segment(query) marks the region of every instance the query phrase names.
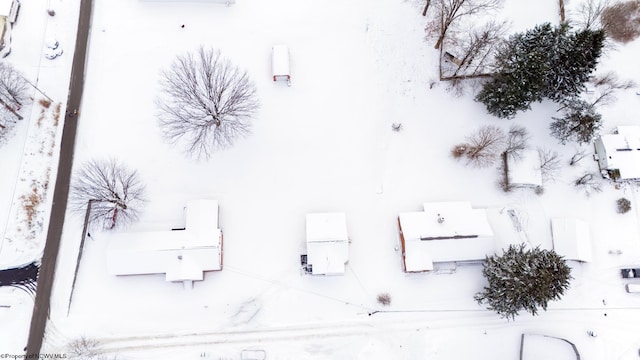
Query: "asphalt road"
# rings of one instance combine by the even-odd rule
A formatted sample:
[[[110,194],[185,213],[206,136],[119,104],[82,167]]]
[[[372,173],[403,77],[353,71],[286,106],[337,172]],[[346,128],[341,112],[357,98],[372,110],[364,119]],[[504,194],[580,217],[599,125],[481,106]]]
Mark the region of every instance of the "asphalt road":
[[[81,0],[79,19],[75,50],[72,66],[69,93],[61,143],[58,170],[53,197],[53,201],[47,237],[37,283],[36,295],[27,344],[26,354],[38,358],[42,344],[50,307],[50,297],[66,210],[70,179],[77,127],[77,122],[81,119],[79,111],[83,89],[86,53],[91,19],[93,0]]]

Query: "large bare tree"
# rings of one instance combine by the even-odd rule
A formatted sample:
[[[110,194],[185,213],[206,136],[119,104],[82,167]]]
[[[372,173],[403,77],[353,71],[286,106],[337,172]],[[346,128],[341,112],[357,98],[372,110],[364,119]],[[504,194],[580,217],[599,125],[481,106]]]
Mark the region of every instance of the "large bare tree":
[[[160,112],[160,125],[166,139],[173,143],[183,141],[186,145],[188,153],[197,158],[209,158],[213,152],[230,147],[239,138],[248,135],[250,131],[250,121],[259,107],[255,86],[249,78],[247,73],[235,66],[227,59],[222,57],[218,50],[201,48],[196,54],[190,53],[177,57],[170,67],[161,73],[161,85],[162,93],[157,102]]]
[[[438,34],[438,38],[434,47],[439,50],[445,38],[448,31],[462,18],[469,15],[473,15],[497,9],[502,6],[503,0],[435,0],[433,4],[435,8],[435,12],[432,19],[428,24],[427,28],[434,31]]]
[[[111,160],[91,160],[83,164],[76,174],[71,186],[70,204],[73,210],[85,213],[87,206],[91,206],[88,220],[91,225],[106,229],[111,229],[131,222],[137,219],[140,209],[144,202],[144,191],[145,187],[136,170],[131,170],[112,158]]]
[[[18,112],[23,105],[28,99],[28,83],[21,73],[15,69],[12,65],[0,60],[0,141],[4,140],[8,135],[16,120],[21,120],[24,118]]]

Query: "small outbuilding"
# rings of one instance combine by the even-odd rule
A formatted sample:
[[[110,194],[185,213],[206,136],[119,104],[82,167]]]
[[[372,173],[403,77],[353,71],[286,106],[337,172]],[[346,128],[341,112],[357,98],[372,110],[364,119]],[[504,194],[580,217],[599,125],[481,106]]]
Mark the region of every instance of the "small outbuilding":
[[[603,177],[612,179],[616,181],[625,180],[640,180],[640,126],[632,126],[618,126],[612,133],[599,136],[594,143],[596,159]]]
[[[289,86],[291,85],[290,62],[290,55],[288,47],[285,45],[275,45],[272,49],[272,71],[273,81],[285,80]]]
[[[302,256],[302,264],[308,273],[315,275],[342,275],[345,271],[345,266],[348,261],[349,256],[348,251],[349,238],[348,237],[345,213],[314,213],[306,215],[306,242],[307,254]]]
[[[537,150],[526,149],[516,154],[505,154],[504,153],[508,186],[518,188],[535,188],[543,185],[540,154]]]
[[[573,218],[553,218],[551,222],[553,245],[554,251],[561,256],[568,260],[574,260],[584,262],[588,262],[592,261],[591,237],[588,223],[582,220]]]
[[[186,287],[191,287],[193,281],[203,281],[205,271],[218,271],[222,269],[223,239],[222,231],[218,227],[218,202],[214,200],[195,200],[189,202],[186,207],[186,213],[185,228],[166,231],[132,232],[115,234],[108,245],[107,256],[107,270],[110,275],[166,274],[166,281],[177,282],[183,282]]]
[[[403,268],[405,272],[420,272],[434,270],[434,264],[452,262],[475,262],[484,260],[486,256],[494,255],[495,249],[494,233],[488,221],[485,209],[473,209],[469,202],[459,201],[461,202],[436,202],[423,204],[424,211],[400,213],[398,217],[399,232],[402,249]]]

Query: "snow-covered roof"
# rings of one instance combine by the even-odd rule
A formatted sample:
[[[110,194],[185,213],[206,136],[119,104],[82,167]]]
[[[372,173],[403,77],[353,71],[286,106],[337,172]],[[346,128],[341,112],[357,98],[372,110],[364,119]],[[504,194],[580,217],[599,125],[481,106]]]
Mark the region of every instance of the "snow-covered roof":
[[[313,213],[306,216],[307,254],[307,263],[312,265],[312,274],[343,274],[345,270],[345,265],[348,260],[348,238],[345,213]]]
[[[640,126],[618,126],[613,134],[609,134],[601,135],[596,141],[596,152],[602,152],[597,154],[601,169],[614,170],[618,170],[620,175],[620,179],[633,179],[640,178]]]
[[[202,280],[204,271],[222,270],[222,234],[218,226],[218,202],[213,200],[194,200],[187,204],[186,226],[185,230],[116,233],[110,241],[107,253],[107,271],[113,275],[129,275],[166,273],[166,281]]]
[[[591,240],[589,226],[585,221],[573,218],[555,218],[551,220],[553,244],[555,252],[569,260],[574,260],[588,262],[592,260]]]
[[[537,150],[525,150],[520,152],[517,156],[508,155],[507,158],[509,185],[516,186],[542,186],[542,181],[541,162],[539,154]]]
[[[403,241],[405,272],[415,272],[433,270],[433,264],[439,262],[457,262],[482,260],[488,255],[494,255],[495,246],[493,231],[487,220],[486,211],[482,209],[473,209],[469,202],[436,202],[434,203],[424,203],[424,212],[412,212],[400,213],[398,219]]]
[[[561,360],[578,360],[581,358],[577,349],[574,344],[564,339],[550,336],[535,334],[522,334],[521,345],[520,360],[531,360],[548,359]]]
[[[288,47],[285,45],[274,45],[272,51],[272,66],[273,76],[290,76],[290,57]]]

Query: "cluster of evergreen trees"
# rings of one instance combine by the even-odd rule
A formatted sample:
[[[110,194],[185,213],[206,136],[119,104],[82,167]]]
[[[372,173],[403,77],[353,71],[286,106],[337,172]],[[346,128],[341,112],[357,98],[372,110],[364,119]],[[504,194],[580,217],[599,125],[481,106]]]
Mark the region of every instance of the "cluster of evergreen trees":
[[[483,103],[489,113],[501,118],[513,118],[517,112],[530,109],[532,103],[548,99],[561,104],[565,110],[562,118],[555,120],[551,133],[563,142],[569,140],[590,141],[594,131],[599,128],[600,117],[594,115],[593,106],[577,100],[591,74],[595,69],[604,45],[605,33],[602,29],[593,30],[589,29],[574,31],[566,23],[556,26],[546,23],[526,32],[513,35],[498,51],[496,55],[497,71],[491,80],[483,85],[482,90],[476,95],[476,100]]]
[[[536,316],[539,306],[546,311],[548,302],[552,300],[558,300],[568,287],[571,279],[570,268],[565,262],[563,258],[553,251],[538,248],[526,249],[525,244],[516,246],[512,245],[500,256],[494,255],[487,258],[484,263],[483,274],[488,281],[488,286],[485,286],[483,291],[475,295],[475,299],[480,304],[485,303],[498,314],[508,319],[513,319],[522,309]]]

